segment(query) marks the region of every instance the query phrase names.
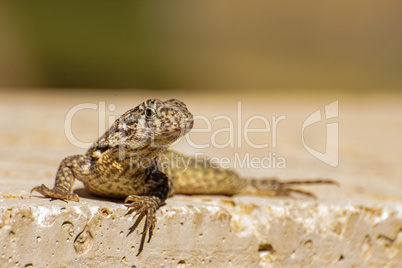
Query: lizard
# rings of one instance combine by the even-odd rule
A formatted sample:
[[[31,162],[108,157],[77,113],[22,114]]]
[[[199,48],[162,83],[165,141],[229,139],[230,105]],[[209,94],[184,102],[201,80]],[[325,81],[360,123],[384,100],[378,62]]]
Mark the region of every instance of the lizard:
[[[296,193],[315,198],[313,193],[294,188],[293,185],[314,184],[337,184],[337,182],[329,179],[280,181],[276,178],[255,179],[241,178],[235,170],[221,168],[206,159],[199,159],[182,155],[167,148],[178,139],[189,133],[193,126],[194,122],[193,116],[182,101],[175,99],[163,101],[156,99],[148,99],[134,108],[129,110],[119,117],[105,133],[88,149],[84,155],[76,155],[68,156],[61,161],[55,177],[55,183],[52,189],[43,184],[32,188],[31,193],[35,191],[48,198],[79,202],[79,196],[71,190],[76,179],[82,182],[89,193],[103,197],[124,199],[127,209],[127,215],[134,213],[135,222],[129,229],[128,236],[135,230],[145,217],[141,239],[137,256],[142,252],[147,234],[149,243],[156,224],[156,212],[159,207],[165,204],[166,199],[176,194],[217,194],[230,196],[238,194],[244,194],[270,196],[287,196]],[[176,163],[178,158],[188,165],[186,169]]]

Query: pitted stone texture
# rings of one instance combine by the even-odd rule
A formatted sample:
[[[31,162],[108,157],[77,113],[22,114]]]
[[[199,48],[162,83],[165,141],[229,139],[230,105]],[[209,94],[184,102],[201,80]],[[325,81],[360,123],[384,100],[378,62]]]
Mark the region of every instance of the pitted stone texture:
[[[215,91],[212,95],[190,91],[173,92],[127,91],[48,91],[28,90],[23,92],[2,90],[0,96],[0,190],[0,267],[73,267],[89,266],[98,267],[182,267],[186,266],[281,267],[307,267],[397,267],[401,263],[402,195],[402,171],[400,167],[401,151],[396,149],[400,143],[402,115],[402,99],[399,95],[357,96],[343,95],[334,90],[334,95],[311,96],[303,94],[294,96],[260,92],[254,96],[247,92],[242,96]],[[104,133],[98,129],[108,124],[100,120],[102,116],[115,118],[142,101],[154,97],[165,99],[179,96],[183,99],[194,114],[208,117],[214,130],[228,127],[224,120],[214,120],[215,116],[228,115],[236,122],[240,100],[242,123],[256,114],[268,117],[286,115],[286,119],[279,124],[277,146],[273,148],[272,133],[262,133],[252,141],[256,144],[271,142],[266,150],[252,148],[244,142],[237,147],[198,149],[181,142],[173,148],[188,155],[203,152],[208,156],[226,157],[233,159],[235,154],[243,155],[249,153],[251,157],[265,157],[270,151],[286,158],[287,169],[257,169],[238,166],[236,171],[247,177],[276,176],[281,179],[331,178],[339,182],[341,187],[305,187],[319,196],[317,200],[281,198],[176,196],[167,200],[167,205],[157,211],[158,222],[151,243],[145,245],[144,251],[137,257],[141,226],[127,238],[128,229],[134,222],[122,202],[90,197],[79,181],[73,189],[80,197],[81,203],[56,201],[35,197],[28,199],[29,189],[42,183],[52,187],[59,162],[66,156],[85,153],[86,148],[74,146],[65,134],[68,126],[78,141],[91,143]],[[301,144],[301,125],[310,114],[335,100],[339,101],[339,118],[332,122],[339,122],[339,166],[334,168],[321,162],[309,154]],[[305,134],[307,145],[325,151],[325,134],[327,121],[311,125]],[[66,115],[75,107],[84,103],[116,105],[116,111],[100,114],[100,110],[84,109],[75,114],[71,126],[66,125]],[[212,133],[190,133],[191,140],[200,144],[210,141]],[[225,144],[225,135],[219,134],[217,144]],[[205,129],[205,125],[201,124],[195,128]]]
[[[331,265],[350,266],[380,266],[395,267],[402,262],[402,207],[398,204],[392,203],[384,204],[380,207],[374,204],[362,206],[353,202],[336,204],[305,200],[289,200],[249,197],[222,198],[218,197],[194,197],[178,196],[168,200],[168,204],[157,212],[158,223],[151,241],[140,255],[136,257],[140,239],[141,225],[134,233],[127,237],[128,229],[134,222],[123,204],[98,200],[82,199],[81,203],[57,201],[33,197],[29,199],[16,199],[4,198],[0,199],[0,239],[2,243],[0,259],[0,266],[5,267],[47,267],[76,267],[84,265],[102,267],[112,266],[131,267],[174,267],[182,265],[251,267],[306,266],[326,266]]]

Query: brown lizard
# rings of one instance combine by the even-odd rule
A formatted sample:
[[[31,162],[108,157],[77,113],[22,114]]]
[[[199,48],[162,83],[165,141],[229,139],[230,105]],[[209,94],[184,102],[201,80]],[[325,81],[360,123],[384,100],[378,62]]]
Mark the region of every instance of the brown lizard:
[[[74,155],[66,157],[61,163],[56,174],[55,184],[52,190],[44,185],[34,187],[31,192],[36,191],[47,197],[54,199],[79,201],[78,195],[72,192],[72,187],[76,179],[82,181],[89,192],[96,195],[113,198],[124,198],[128,210],[127,214],[135,213],[134,217],[139,216],[127,234],[131,234],[145,217],[144,225],[138,255],[143,250],[144,242],[148,233],[150,242],[156,223],[156,210],[165,203],[166,199],[175,194],[218,194],[227,195],[244,194],[274,196],[288,196],[292,193],[297,193],[315,197],[313,193],[292,188],[293,185],[308,184],[338,184],[332,180],[311,180],[282,182],[275,178],[257,179],[250,179],[242,178],[233,170],[217,167],[205,159],[201,162],[193,158],[176,153],[167,149],[175,141],[189,132],[193,126],[193,116],[188,110],[184,103],[175,99],[164,101],[156,99],[150,99],[125,113],[113,123],[109,130],[94,143],[87,151],[85,155]],[[186,169],[176,163],[177,158],[181,158],[183,163],[187,163]]]

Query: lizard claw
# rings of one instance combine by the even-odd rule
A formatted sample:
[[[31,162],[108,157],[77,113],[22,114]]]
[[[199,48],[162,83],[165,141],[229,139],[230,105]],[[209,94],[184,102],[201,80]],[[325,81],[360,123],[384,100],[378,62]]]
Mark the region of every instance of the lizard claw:
[[[62,188],[58,188],[56,187],[52,189],[49,189],[46,185],[42,184],[42,185],[32,188],[30,192],[31,194],[35,191],[41,194],[46,197],[48,197],[54,199],[59,199],[65,201],[69,200],[79,202],[79,198],[77,194],[73,193],[70,193],[66,191]]]
[[[143,230],[141,233],[142,235],[139,250],[137,256],[142,252],[144,245],[145,239],[147,235],[147,231],[149,233],[149,237],[147,243],[149,243],[151,239],[153,231],[155,227],[156,223],[156,210],[158,209],[159,205],[157,198],[148,196],[140,196],[130,195],[125,199],[125,203],[130,202],[132,203],[126,204],[127,208],[128,206],[128,211],[126,215],[133,214],[131,213],[136,212],[132,218],[138,217],[133,225],[129,229],[127,236],[131,234],[138,226],[145,216],[145,221]]]

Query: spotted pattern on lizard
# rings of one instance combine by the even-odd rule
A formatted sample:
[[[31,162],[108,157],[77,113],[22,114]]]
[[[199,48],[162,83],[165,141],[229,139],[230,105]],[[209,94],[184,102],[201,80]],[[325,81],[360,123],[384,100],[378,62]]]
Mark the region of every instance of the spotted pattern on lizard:
[[[136,107],[124,113],[87,151],[84,155],[74,155],[66,157],[61,163],[56,174],[55,184],[52,190],[43,184],[35,187],[31,190],[53,199],[70,200],[79,202],[79,196],[71,191],[76,179],[82,181],[88,191],[93,194],[105,197],[125,199],[129,214],[134,213],[134,217],[138,216],[133,226],[129,228],[128,236],[134,231],[145,217],[144,225],[138,254],[142,252],[147,234],[149,243],[156,224],[156,210],[164,204],[166,199],[175,194],[218,194],[227,195],[244,194],[274,196],[288,196],[292,193],[297,193],[315,197],[313,193],[293,188],[294,185],[309,184],[338,184],[332,180],[311,180],[282,182],[275,178],[257,179],[250,179],[242,178],[233,170],[220,168],[210,163],[205,159],[200,162],[193,158],[179,154],[167,149],[172,143],[189,132],[193,126],[193,116],[188,110],[184,103],[176,99],[164,101],[156,99],[149,99]],[[175,163],[178,157],[188,164],[186,169]]]

